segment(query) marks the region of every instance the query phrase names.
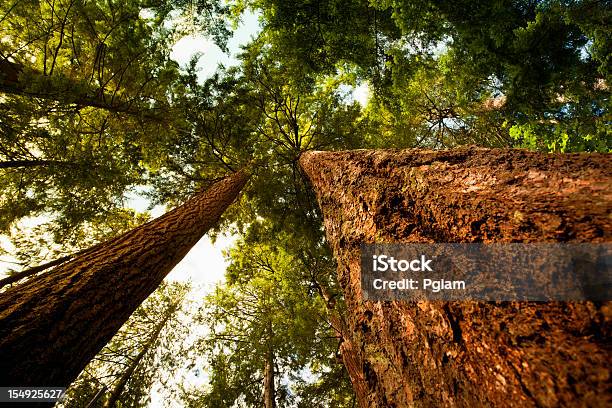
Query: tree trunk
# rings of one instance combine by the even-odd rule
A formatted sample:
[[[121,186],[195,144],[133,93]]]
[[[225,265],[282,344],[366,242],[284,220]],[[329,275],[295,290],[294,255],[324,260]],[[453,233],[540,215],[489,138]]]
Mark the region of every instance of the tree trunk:
[[[51,160],[40,160],[14,160],[4,161],[0,162],[0,169],[9,168],[39,167],[57,165],[70,165],[70,163],[66,162]]]
[[[198,194],[181,206],[152,221],[107,242],[56,268],[53,273],[37,276],[0,294],[0,386],[68,386],[86,365],[112,337],[134,311],[158,286],[164,278],[202,236],[217,223],[224,210],[233,202],[248,179],[248,173],[241,171],[212,185],[210,189]]]
[[[275,388],[274,365],[274,356],[273,351],[269,350],[266,356],[264,371],[264,388],[263,392],[264,406],[266,408],[276,408],[275,397]]]
[[[145,355],[153,348],[158,339],[161,332],[170,318],[171,318],[177,309],[178,304],[173,304],[168,307],[163,317],[154,328],[142,350],[134,357],[127,368],[122,374],[113,387],[104,405],[104,408],[113,408],[119,399],[124,390],[127,383]]]
[[[146,119],[161,120],[160,112],[155,112],[148,108],[139,108],[129,101],[116,102],[114,97],[91,88],[87,85],[62,77],[63,84],[59,85],[51,77],[38,72],[31,73],[36,79],[37,86],[34,90],[31,86],[32,79],[26,80],[22,78],[24,67],[20,64],[0,59],[0,91],[6,93],[52,100],[66,103],[99,108],[112,112],[139,115]]]
[[[338,262],[338,275],[348,309],[347,321],[351,347],[343,349],[357,369],[359,378],[352,378],[360,407],[455,406],[605,406],[610,404],[610,342],[612,311],[611,302],[426,302],[373,302],[362,299],[360,276],[360,243],[453,242],[532,242],[547,241],[610,242],[610,188],[612,184],[612,156],[600,154],[541,154],[518,150],[497,150],[462,148],[448,151],[403,150],[312,152],[301,155],[300,164],[312,184],[323,212],[327,238]]]

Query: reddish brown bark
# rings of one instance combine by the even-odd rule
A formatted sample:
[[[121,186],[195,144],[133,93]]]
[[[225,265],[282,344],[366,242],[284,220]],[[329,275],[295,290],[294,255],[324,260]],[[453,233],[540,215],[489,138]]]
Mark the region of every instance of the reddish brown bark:
[[[274,354],[272,350],[269,350],[266,356],[265,364],[264,369],[263,390],[263,394],[264,408],[276,408],[276,402],[275,380],[274,359]]]
[[[224,211],[235,199],[248,178],[248,173],[241,171],[216,183],[209,189],[195,196],[181,206],[156,219],[93,249],[56,268],[53,272],[35,277],[0,294],[0,386],[67,386],[111,338],[146,297],[155,290],[168,273],[209,229],[216,224]]]
[[[362,300],[360,276],[360,244],[379,242],[516,242],[559,241],[609,242],[611,227],[612,156],[597,154],[540,154],[517,150],[461,149],[446,151],[395,150],[304,153],[299,162],[313,185],[323,212],[327,237],[339,264],[338,275],[349,313],[346,318],[352,345],[342,351],[350,354],[350,362],[360,375],[353,379],[360,407],[455,406],[609,406],[611,402],[610,381],[612,307],[610,303],[574,302],[537,303],[533,302],[372,302]]]

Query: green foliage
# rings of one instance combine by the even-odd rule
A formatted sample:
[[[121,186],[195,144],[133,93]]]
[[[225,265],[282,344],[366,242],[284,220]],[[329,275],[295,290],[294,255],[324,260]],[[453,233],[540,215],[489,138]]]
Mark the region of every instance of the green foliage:
[[[327,313],[325,303],[312,289],[311,271],[305,271],[302,263],[279,247],[242,241],[230,252],[231,263],[227,271],[228,285],[221,286],[207,298],[202,317],[211,331],[202,342],[201,348],[206,356],[210,385],[200,396],[194,389],[186,393],[187,406],[230,407],[240,403],[249,406],[261,406],[265,360],[271,358],[274,363],[275,401],[280,408],[302,404],[306,401],[320,401],[325,406],[349,406],[352,394],[344,371],[336,369],[335,352],[339,343],[325,317]],[[336,384],[337,388],[323,388],[316,384]]]
[[[368,80],[376,96],[364,119],[364,130],[376,139],[377,134],[396,134],[396,138],[385,136],[372,144],[379,146],[399,146],[448,147],[469,143],[487,146],[511,146],[516,143],[507,130],[513,126],[538,126],[538,144],[558,151],[564,134],[568,135],[569,150],[609,150],[609,76],[610,32],[604,27],[609,26],[611,11],[602,1],[495,1],[483,2],[379,0],[342,2],[342,6],[333,1],[298,1],[290,3],[270,0],[236,3],[260,9],[265,23],[260,40],[272,50],[278,63],[304,77],[334,76],[341,70],[351,70],[364,80]],[[511,125],[505,128],[500,125],[505,121]]]
[[[43,216],[50,219],[58,243],[86,223],[110,221],[124,207],[126,195],[133,187],[147,183],[167,140],[176,140],[178,132],[185,132],[185,122],[175,111],[187,91],[177,64],[169,58],[172,43],[182,35],[202,32],[213,37],[222,48],[229,33],[225,16],[228,9],[215,0],[184,1],[180,0],[136,0],[102,1],[60,0],[53,3],[28,0],[6,3],[0,7],[0,82],[8,94],[0,96],[0,183],[4,186],[0,195],[0,233],[9,234],[16,222],[27,217]]]
[[[549,122],[531,123],[521,125],[517,124],[510,127],[509,132],[511,137],[517,142],[517,146],[535,150],[555,152],[574,152],[587,151],[610,152],[612,148],[612,131],[608,125],[596,123],[594,129],[589,133],[585,133],[585,127],[572,123],[561,126],[553,121]]]
[[[377,75],[384,63],[384,50],[387,45],[399,36],[399,31],[392,21],[390,12],[371,7],[368,0],[339,1],[335,0],[314,1],[308,0],[292,1],[262,0],[242,1],[235,1],[237,8],[250,7],[261,11],[265,24],[260,38],[289,70],[299,76],[306,77],[315,74],[335,74],[336,65],[340,62],[356,65],[364,75]]]
[[[16,248],[10,252],[16,266],[6,271],[10,274],[35,266],[47,263],[63,256],[74,255],[95,245],[127,232],[148,221],[151,216],[147,213],[140,213],[127,209],[118,209],[100,216],[95,217],[73,228],[67,229],[63,227],[61,222],[43,217],[16,223],[11,229],[11,244]]]
[[[446,40],[448,65],[453,67],[452,81],[458,78],[462,88],[489,97],[504,96],[504,103],[498,123],[505,120],[515,126],[536,129],[537,147],[557,151],[562,150],[561,145],[565,143],[565,150],[608,150],[610,141],[609,135],[604,128],[605,115],[609,115],[609,89],[602,82],[610,79],[600,75],[605,72],[605,58],[601,53],[603,33],[599,30],[606,15],[610,18],[610,10],[600,2],[566,2],[554,1],[532,2],[447,2],[410,2],[412,8],[406,7],[408,2],[394,2],[396,17],[403,25],[403,33],[411,35],[429,32],[428,18],[421,19],[416,10],[429,10],[447,24],[443,31],[444,36],[433,36],[433,40]],[[471,81],[461,84],[465,77],[479,79],[481,84]],[[576,15],[590,14],[592,19],[576,19]],[[485,82],[493,79],[493,88]]]
[[[188,349],[184,347],[188,331],[180,315],[187,305],[185,298],[190,289],[189,285],[177,283],[163,284],[141,305],[113,338],[90,363],[67,391],[67,399],[59,406],[81,408],[87,406],[101,389],[105,389],[91,407],[101,407],[121,377],[140,352],[144,352],[135,369],[128,379],[120,394],[116,407],[145,407],[150,399],[150,391],[154,384],[167,390],[170,395],[175,386],[172,382],[173,375],[182,365],[186,358]],[[160,321],[163,326],[160,332]]]
[[[216,0],[185,1],[181,0],[116,0],[111,2],[101,1],[63,0],[48,3],[36,0],[14,2],[6,2],[1,11],[2,18],[0,28],[3,38],[0,47],[1,59],[11,59],[26,66],[30,72],[36,70],[46,76],[58,75],[58,82],[67,77],[81,82],[83,86],[98,86],[105,90],[113,89],[121,94],[142,92],[149,97],[143,85],[152,90],[157,87],[154,83],[163,78],[168,62],[169,45],[182,35],[200,32],[215,38],[220,46],[224,47],[229,32],[225,18],[228,9]],[[142,78],[146,78],[154,84],[145,84]]]
[[[163,140],[158,140],[159,148],[151,161],[150,180],[155,187],[155,192],[151,197],[154,202],[163,204],[181,202],[208,183],[238,169],[252,158],[253,132],[259,120],[258,110],[251,102],[250,90],[243,84],[234,71],[219,72],[202,84],[198,83],[194,70],[196,61],[192,61],[192,65],[188,76],[183,78],[184,96],[176,106],[177,112],[182,121],[181,127],[170,136]]]
[[[54,117],[41,124],[13,129],[2,140],[2,158],[4,162],[31,162],[32,166],[24,165],[0,170],[0,177],[5,187],[0,205],[2,206],[0,229],[6,231],[13,221],[25,216],[38,215],[45,212],[60,213],[65,225],[75,225],[102,212],[109,212],[119,205],[123,191],[140,179],[143,170],[139,168],[139,151],[124,129],[117,133],[118,127],[105,122],[105,118],[98,118],[104,128],[99,132],[87,126],[98,119],[94,113],[85,117],[62,118]]]

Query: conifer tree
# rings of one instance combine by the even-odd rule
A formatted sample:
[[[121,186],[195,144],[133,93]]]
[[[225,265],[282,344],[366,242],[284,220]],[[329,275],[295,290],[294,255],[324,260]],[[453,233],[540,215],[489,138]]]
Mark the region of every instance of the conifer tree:
[[[31,279],[0,294],[0,383],[15,386],[20,385],[53,384],[66,387],[111,338],[147,296],[155,290],[170,271],[208,230],[216,225],[226,208],[235,200],[248,178],[247,171],[240,171],[217,182],[179,207],[152,221],[97,246],[46,274]]]

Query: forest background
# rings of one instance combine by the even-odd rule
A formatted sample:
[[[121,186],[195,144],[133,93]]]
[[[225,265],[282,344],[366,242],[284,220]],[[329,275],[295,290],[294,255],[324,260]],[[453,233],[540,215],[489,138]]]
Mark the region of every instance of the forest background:
[[[275,406],[354,406],[354,394],[338,357],[337,319],[346,313],[315,199],[296,162],[303,151],[366,148],[450,148],[464,145],[519,147],[548,152],[609,151],[612,143],[610,127],[610,7],[603,1],[498,1],[478,2],[378,1],[241,1],[173,0],[57,1],[5,0],[0,8],[0,178],[0,224],[4,264],[10,276],[56,259],[67,259],[89,247],[128,230],[181,203],[205,186],[246,165],[254,169],[251,182],[211,236],[220,238],[216,247],[205,237],[168,281],[140,308],[74,384],[67,405],[82,406],[84,401],[142,406],[163,403],[198,406],[258,405],[267,398]],[[214,283],[224,270],[225,280],[208,295],[173,281],[204,276]],[[214,49],[233,54],[242,46],[239,57],[229,58]],[[225,262],[219,258],[220,247],[229,248]],[[153,316],[165,316],[163,328]],[[204,52],[192,59],[191,50]]]

